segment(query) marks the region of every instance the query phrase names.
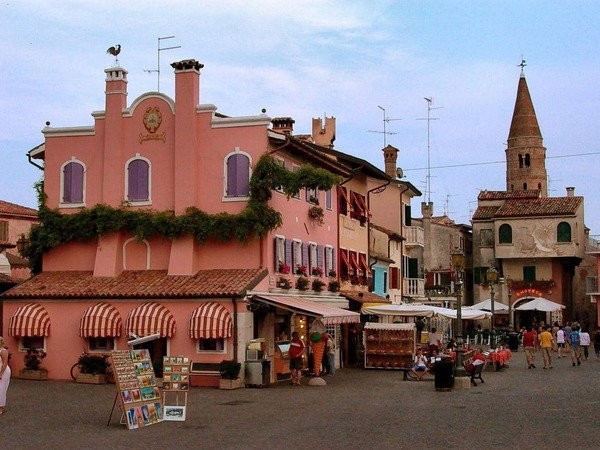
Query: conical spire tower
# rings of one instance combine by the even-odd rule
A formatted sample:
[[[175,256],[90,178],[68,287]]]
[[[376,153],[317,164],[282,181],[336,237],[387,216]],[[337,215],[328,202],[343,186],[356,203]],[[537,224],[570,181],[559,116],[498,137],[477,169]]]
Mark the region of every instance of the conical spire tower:
[[[543,146],[543,141],[524,73],[521,72],[517,91],[517,95],[508,140],[508,145],[506,153],[507,172],[506,170],[507,191],[522,190],[540,190],[543,197],[547,197],[547,174],[545,164],[546,150]]]

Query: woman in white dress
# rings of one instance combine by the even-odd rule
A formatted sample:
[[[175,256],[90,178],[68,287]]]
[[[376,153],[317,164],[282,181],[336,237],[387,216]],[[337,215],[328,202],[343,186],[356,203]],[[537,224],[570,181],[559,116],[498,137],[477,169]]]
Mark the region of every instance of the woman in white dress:
[[[10,368],[8,365],[8,351],[5,347],[5,343],[3,337],[0,336],[0,415],[4,413],[4,410],[6,402],[6,396],[8,388],[10,382],[11,372]]]

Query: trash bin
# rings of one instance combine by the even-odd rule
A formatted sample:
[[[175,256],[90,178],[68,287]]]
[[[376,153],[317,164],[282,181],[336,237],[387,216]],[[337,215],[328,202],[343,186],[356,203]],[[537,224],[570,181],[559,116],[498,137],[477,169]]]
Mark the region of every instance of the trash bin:
[[[435,364],[434,382],[436,391],[448,391],[452,389],[454,382],[454,361],[450,358],[437,358]]]
[[[508,345],[510,350],[514,352],[518,351],[519,345],[519,337],[518,333],[514,332],[510,332],[508,338]]]

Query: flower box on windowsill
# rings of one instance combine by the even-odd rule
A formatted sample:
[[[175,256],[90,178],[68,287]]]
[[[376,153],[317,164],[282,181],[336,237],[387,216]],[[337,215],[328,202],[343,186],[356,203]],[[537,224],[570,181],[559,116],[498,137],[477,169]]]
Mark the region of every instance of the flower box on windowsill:
[[[40,369],[21,369],[19,372],[19,379],[25,379],[32,380],[43,381],[47,380],[47,376],[48,372],[46,369]]]

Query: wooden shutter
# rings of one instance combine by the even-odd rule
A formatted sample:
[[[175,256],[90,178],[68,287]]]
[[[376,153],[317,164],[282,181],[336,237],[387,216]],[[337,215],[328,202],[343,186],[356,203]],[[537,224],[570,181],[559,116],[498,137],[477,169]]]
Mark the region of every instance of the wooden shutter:
[[[302,257],[302,265],[306,265],[308,269],[309,257],[309,244],[307,243],[302,243],[302,253],[301,251]]]
[[[316,250],[317,258],[317,267],[321,268],[325,273],[324,257],[323,253],[325,248],[321,245],[317,245],[317,252]],[[326,272],[324,276],[327,276]]]
[[[293,263],[293,257],[292,240],[286,238],[285,243],[285,264],[289,266],[292,271],[294,270]]]
[[[411,226],[411,219],[412,221],[411,214],[411,205],[406,204],[404,210],[405,215],[405,219],[404,221],[406,226]]]
[[[398,289],[399,287],[399,268],[395,267],[391,267],[389,268],[390,272],[390,289]]]

